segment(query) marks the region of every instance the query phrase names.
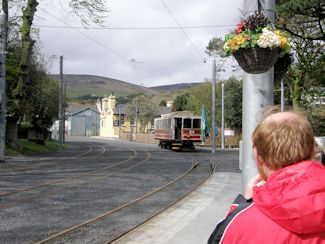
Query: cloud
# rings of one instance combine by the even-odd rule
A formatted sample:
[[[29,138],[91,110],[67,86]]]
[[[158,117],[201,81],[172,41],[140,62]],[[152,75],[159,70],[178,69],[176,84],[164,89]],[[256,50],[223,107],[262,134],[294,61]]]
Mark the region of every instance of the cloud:
[[[125,29],[88,29],[50,28],[44,26],[59,26],[64,27],[66,22],[69,26],[80,26],[80,21],[69,13],[66,6],[58,4],[49,4],[41,0],[35,21],[35,25],[40,27],[40,37],[43,48],[43,53],[48,57],[62,53],[64,57],[64,72],[66,73],[98,75],[122,80],[127,82],[149,86],[162,85],[189,82],[202,82],[207,78],[211,79],[211,62],[205,53],[205,49],[210,39],[216,36],[223,37],[240,18],[239,8],[243,5],[243,0],[229,0],[225,2],[208,0],[203,1],[185,0],[164,0],[168,10],[161,1],[144,0],[140,1],[128,0],[109,0],[108,5],[110,11],[106,20],[106,25],[112,28],[120,27]],[[227,71],[222,74],[223,79],[233,74],[229,63]],[[178,23],[183,27],[183,31],[179,29],[150,29],[162,27],[178,27]],[[50,69],[50,73],[58,73],[58,60]],[[140,27],[149,29],[133,29]],[[186,28],[188,27],[202,27],[200,28]],[[218,26],[212,28],[206,26]],[[205,58],[209,61],[204,63]]]

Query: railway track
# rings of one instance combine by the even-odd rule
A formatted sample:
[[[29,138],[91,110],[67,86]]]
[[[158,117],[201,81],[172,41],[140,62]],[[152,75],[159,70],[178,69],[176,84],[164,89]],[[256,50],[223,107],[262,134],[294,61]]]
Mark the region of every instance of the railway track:
[[[0,194],[0,207],[12,206],[12,205],[21,203],[34,201],[57,194],[61,194],[68,191],[76,191],[84,186],[93,182],[99,181],[103,179],[117,175],[121,173],[139,166],[149,160],[151,156],[149,152],[145,151],[146,157],[139,159],[136,158],[139,152],[135,152],[135,156],[117,163],[108,166],[84,173],[69,177],[51,181],[41,184],[29,187],[24,188],[9,192]],[[70,182],[77,179],[79,179],[74,185],[67,187],[54,187],[61,183]],[[5,199],[3,198],[20,193],[23,195],[17,199],[12,200],[9,198]],[[40,188],[47,188],[45,189],[38,189]]]
[[[128,157],[128,158],[121,161],[115,162],[110,163],[110,165],[98,168],[77,174],[75,174],[72,176],[51,180],[30,186],[18,187],[20,188],[16,189],[6,192],[0,192],[0,198],[6,196],[28,191],[47,186],[49,186],[63,182],[72,180],[78,178],[93,175],[103,171],[115,168],[122,166],[137,157],[137,153],[134,149],[130,149],[131,152],[132,150],[132,155]],[[23,173],[22,171],[33,170],[37,169],[37,165],[31,165],[27,167],[29,168],[19,169],[10,169],[13,171]],[[92,145],[86,153],[88,153],[93,150],[93,149]],[[75,156],[71,158],[67,158],[67,160],[74,160]],[[51,167],[56,167],[56,169],[58,168],[57,163]],[[78,158],[77,162],[80,163],[80,158]],[[120,172],[115,170],[115,174]],[[99,154],[101,155],[104,153],[100,152]],[[126,168],[122,170],[126,170],[129,168]],[[82,154],[80,154],[76,157],[78,157]],[[91,157],[93,157],[98,154],[96,154]],[[45,166],[49,167],[51,166],[47,165]],[[1,178],[4,179],[4,177]],[[1,176],[1,171],[0,174]]]
[[[132,142],[122,148],[120,144],[109,144],[105,146],[101,144],[95,144],[90,148],[90,144],[84,145],[82,150],[88,154],[68,152],[72,160],[66,155],[60,155],[57,162],[53,159],[43,162],[36,160],[34,169],[30,163],[17,162],[12,164],[10,169],[0,166],[0,185],[3,189],[0,196],[0,216],[2,220],[0,224],[0,243],[28,243],[44,241],[50,243],[101,243],[110,242],[154,216],[178,199],[184,196],[207,177],[213,170],[211,160],[204,160],[210,156],[198,153],[176,153],[171,151],[165,152],[152,147],[136,144],[134,148]],[[48,238],[72,227],[72,230],[57,238],[46,240]],[[3,187],[3,183],[9,184],[10,187]],[[21,170],[26,164],[26,172]],[[5,181],[13,182],[13,186]],[[34,184],[37,180],[41,184]],[[38,178],[33,180],[33,176]],[[19,184],[15,185],[16,180]]]
[[[193,162],[192,166],[183,174],[163,185],[127,203],[125,203],[115,208],[79,224],[63,230],[35,243],[39,244],[48,243],[62,243],[66,242],[73,243],[111,243],[134,230],[175,204],[194,191],[210,177],[214,169],[214,165],[212,162],[208,163]],[[129,213],[134,214],[141,211],[143,216],[133,219],[132,223],[128,222],[123,230],[118,232],[115,232],[111,225],[114,223],[124,224],[121,219]],[[175,197],[166,202],[163,201],[164,197],[169,194],[175,194]],[[196,170],[202,171],[202,174],[197,174]],[[147,209],[147,213],[143,214],[143,209]],[[149,209],[146,206],[156,206]],[[178,195],[174,193],[178,191]]]

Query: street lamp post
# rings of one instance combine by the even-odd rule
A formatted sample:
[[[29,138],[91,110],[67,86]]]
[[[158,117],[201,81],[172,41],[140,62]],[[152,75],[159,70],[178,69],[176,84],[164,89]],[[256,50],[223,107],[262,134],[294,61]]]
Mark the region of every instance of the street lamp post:
[[[216,76],[216,60],[214,59],[213,58],[212,76],[212,129],[211,146],[211,151],[214,155],[215,153],[215,128],[216,124],[215,117],[215,94]]]
[[[222,81],[222,112],[221,127],[221,148],[224,149],[225,141],[225,137],[224,132],[225,128],[224,123],[224,84]]]
[[[251,74],[244,72],[243,81],[243,120],[242,124],[243,138],[243,154],[241,159],[243,164],[243,191],[248,181],[258,173],[253,155],[253,144],[251,138],[254,130],[261,119],[261,110],[262,108],[273,104],[274,76],[273,68],[266,72],[259,74]],[[244,0],[244,16],[246,17],[260,9],[260,5],[263,4],[263,9],[268,17],[273,21],[275,16],[274,10],[275,8],[275,0]]]
[[[63,96],[64,92],[63,75],[63,56],[64,55],[60,54],[60,81],[59,100],[59,151],[61,151],[64,138],[63,134],[64,132],[64,114],[63,103],[64,99]]]

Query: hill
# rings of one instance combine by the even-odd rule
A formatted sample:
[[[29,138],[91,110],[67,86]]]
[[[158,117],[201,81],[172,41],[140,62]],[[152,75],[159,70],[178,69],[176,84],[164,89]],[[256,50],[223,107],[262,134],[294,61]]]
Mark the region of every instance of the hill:
[[[183,83],[179,84],[175,84],[162,86],[149,87],[153,90],[160,93],[163,92],[169,92],[174,90],[185,89],[186,89],[197,86],[203,83]]]
[[[104,77],[99,76],[70,74],[66,74],[62,77],[66,85],[66,92],[67,98],[75,98],[86,95],[101,96],[112,94],[119,96],[123,96],[131,94],[137,94],[142,93],[146,95],[154,95],[160,92],[152,89],[137,85],[133,84],[123,81]],[[54,79],[59,80],[59,75],[51,75]]]

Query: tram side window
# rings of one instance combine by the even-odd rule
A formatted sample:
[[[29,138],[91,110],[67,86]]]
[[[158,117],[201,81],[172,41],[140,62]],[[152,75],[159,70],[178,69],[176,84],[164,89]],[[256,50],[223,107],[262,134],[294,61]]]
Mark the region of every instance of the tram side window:
[[[183,128],[191,128],[191,119],[184,119],[184,123],[183,121],[184,125],[183,123]]]
[[[166,120],[165,119],[161,122],[164,122],[162,124],[162,128],[166,128]]]
[[[201,128],[201,119],[193,119],[193,128]]]

